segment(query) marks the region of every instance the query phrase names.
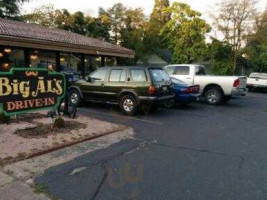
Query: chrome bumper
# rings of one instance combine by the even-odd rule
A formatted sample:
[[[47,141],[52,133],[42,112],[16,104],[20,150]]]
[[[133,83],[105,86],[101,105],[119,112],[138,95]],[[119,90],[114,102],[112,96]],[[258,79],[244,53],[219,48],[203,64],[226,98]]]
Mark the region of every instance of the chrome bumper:
[[[236,89],[232,89],[231,96],[244,96],[248,93],[248,89],[246,88],[234,88]]]

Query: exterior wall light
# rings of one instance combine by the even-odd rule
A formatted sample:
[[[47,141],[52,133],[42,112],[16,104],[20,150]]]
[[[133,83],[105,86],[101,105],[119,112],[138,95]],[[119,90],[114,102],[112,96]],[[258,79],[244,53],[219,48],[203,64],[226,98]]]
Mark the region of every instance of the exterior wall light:
[[[38,58],[38,56],[36,55],[31,55],[30,58],[32,60],[37,60]]]
[[[2,69],[5,71],[9,70],[10,66],[9,63],[3,63],[2,65]]]
[[[11,53],[13,51],[9,48],[5,48],[4,51],[6,53]]]

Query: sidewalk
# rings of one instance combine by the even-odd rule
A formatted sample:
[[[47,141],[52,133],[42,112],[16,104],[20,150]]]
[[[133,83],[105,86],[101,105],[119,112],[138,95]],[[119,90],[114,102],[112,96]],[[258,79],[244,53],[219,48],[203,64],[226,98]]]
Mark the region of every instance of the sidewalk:
[[[25,183],[24,183],[20,181],[12,181],[11,183],[7,184],[2,187],[0,187],[0,200],[50,200],[50,198],[46,197],[43,195],[34,193],[31,187]],[[4,181],[6,180],[1,178],[5,177],[8,179],[12,179],[11,177],[4,175],[0,172],[0,183],[6,182]]]
[[[8,165],[0,169],[0,200],[50,200],[52,199],[43,194],[39,194],[35,193],[34,189],[34,185],[33,181],[36,176],[40,176],[45,170],[51,167],[56,166],[61,164],[72,160],[77,157],[84,155],[97,150],[106,148],[109,146],[122,140],[128,139],[133,137],[134,133],[130,127],[121,131],[115,132],[112,134],[92,140],[88,141],[78,144],[62,149],[37,157],[25,160]]]

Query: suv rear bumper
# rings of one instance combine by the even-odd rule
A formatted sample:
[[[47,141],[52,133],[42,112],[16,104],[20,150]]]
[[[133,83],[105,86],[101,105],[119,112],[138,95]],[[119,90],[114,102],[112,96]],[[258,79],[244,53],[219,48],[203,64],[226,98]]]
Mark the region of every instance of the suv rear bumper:
[[[174,98],[175,97],[174,93],[173,95],[161,96],[162,97],[148,96],[139,96],[140,103],[141,102],[149,102],[158,103],[166,101]]]

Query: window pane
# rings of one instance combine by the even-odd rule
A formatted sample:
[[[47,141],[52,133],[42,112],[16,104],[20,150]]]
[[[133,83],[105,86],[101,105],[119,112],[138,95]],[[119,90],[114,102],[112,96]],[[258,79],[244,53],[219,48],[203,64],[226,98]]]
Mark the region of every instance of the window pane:
[[[96,80],[94,81],[104,81],[105,79],[105,77],[107,73],[107,69],[99,69],[99,70],[92,74],[91,77],[92,78]]]
[[[27,66],[25,66],[24,55],[24,50],[15,48],[5,47],[0,47],[0,71],[8,71],[12,68],[22,68]]]
[[[56,53],[52,51],[35,50],[31,50],[30,53],[30,67],[39,68],[48,68],[52,67],[55,71],[56,67]]]
[[[120,82],[125,82],[126,80],[126,71],[124,70],[122,70],[120,80]]]
[[[120,80],[122,70],[112,70],[110,76],[110,81],[113,82],[119,82]]]
[[[174,71],[174,67],[168,67],[165,69],[169,75],[173,75]]]
[[[189,75],[189,67],[187,66],[176,66],[175,69],[175,73],[173,74],[178,75]]]
[[[144,70],[140,69],[135,69],[131,70],[131,72],[132,80],[138,82],[145,82],[146,80],[146,75]]]
[[[170,77],[169,76],[166,72],[165,70],[161,69],[151,69],[150,71],[152,75],[153,79],[155,82],[170,81]]]
[[[206,75],[205,68],[202,66],[197,66],[196,69],[196,75]]]

